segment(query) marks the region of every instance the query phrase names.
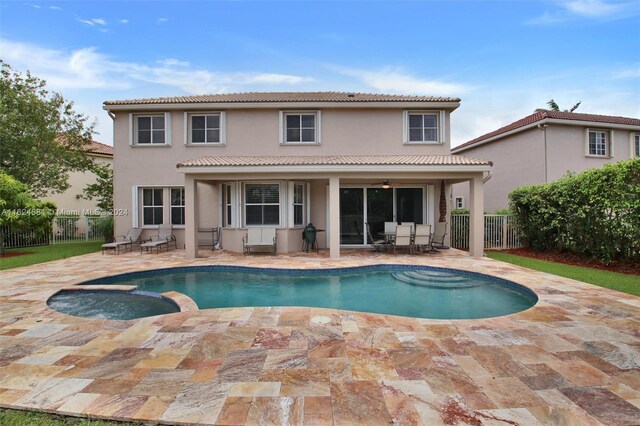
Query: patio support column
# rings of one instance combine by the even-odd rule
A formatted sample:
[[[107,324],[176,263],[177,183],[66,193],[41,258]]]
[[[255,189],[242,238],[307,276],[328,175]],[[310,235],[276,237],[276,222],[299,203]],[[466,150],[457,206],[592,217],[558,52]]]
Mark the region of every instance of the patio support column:
[[[197,181],[192,176],[185,174],[185,240],[186,258],[195,258],[198,256],[197,233],[198,225],[197,214],[198,208],[197,201]]]
[[[484,209],[483,180],[482,176],[471,179],[470,184],[470,218],[469,241],[469,246],[470,254],[474,257],[482,257],[484,250]]]
[[[330,247],[330,258],[336,259],[340,257],[340,194],[339,190],[340,184],[340,177],[331,177],[329,180],[329,225]]]

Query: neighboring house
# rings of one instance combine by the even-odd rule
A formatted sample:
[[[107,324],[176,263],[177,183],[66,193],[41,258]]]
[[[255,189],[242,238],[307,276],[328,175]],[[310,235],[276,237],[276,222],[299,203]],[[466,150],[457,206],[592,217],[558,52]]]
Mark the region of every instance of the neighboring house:
[[[447,194],[453,182],[471,181],[476,200],[472,208],[471,254],[481,256],[483,247],[482,206],[482,180],[491,169],[491,162],[450,155],[450,113],[459,106],[459,99],[452,98],[332,92],[286,92],[282,93],[247,93],[108,101],[103,104],[114,120],[114,209],[128,209],[129,216],[115,216],[116,234],[123,234],[131,227],[143,227],[147,236],[161,223],[173,223],[179,247],[185,245],[187,257],[197,257],[198,229],[222,226],[221,242],[224,249],[242,252],[242,238],[251,226],[276,226],[278,252],[301,251],[302,229],[310,222],[322,231],[318,234],[321,246],[329,247],[331,257],[339,257],[341,247],[361,247],[368,243],[365,223],[369,223],[374,234],[384,231],[384,221],[410,222],[435,224],[441,216],[440,193],[442,183]],[[445,202],[441,209],[450,210]]]
[[[568,172],[580,172],[587,169],[601,167],[605,164],[640,156],[640,119],[633,118],[540,110],[522,119],[453,148],[451,153],[472,157],[486,158],[493,162],[492,176],[485,184],[485,198],[484,207],[487,212],[508,208],[508,193],[521,186],[549,182],[559,179]],[[463,183],[454,185],[452,191],[452,203],[455,208],[468,208],[469,186]]]
[[[97,211],[96,200],[90,200],[83,198],[83,192],[87,185],[92,184],[96,182],[96,177],[91,171],[85,172],[70,172],[68,182],[70,187],[63,193],[49,195],[43,199],[54,202],[60,215],[85,216],[95,215]],[[93,140],[86,148],[87,155],[90,156],[95,163],[113,163],[113,147]]]

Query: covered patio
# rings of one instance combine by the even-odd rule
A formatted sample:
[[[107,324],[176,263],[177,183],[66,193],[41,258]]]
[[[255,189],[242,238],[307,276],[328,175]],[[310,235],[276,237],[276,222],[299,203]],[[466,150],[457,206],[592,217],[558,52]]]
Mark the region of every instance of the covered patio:
[[[242,252],[242,240],[249,226],[271,226],[277,228],[277,252],[284,253],[299,251],[301,247],[301,230],[310,222],[322,231],[319,235],[320,245],[329,249],[330,258],[340,258],[341,248],[366,246],[370,243],[367,231],[367,223],[371,227],[372,235],[376,235],[383,231],[385,222],[428,224],[433,228],[438,221],[448,222],[450,186],[455,183],[470,182],[470,254],[479,258],[483,252],[483,182],[490,172],[492,165],[489,161],[449,155],[369,156],[210,156],[178,163],[178,170],[184,174],[185,200],[185,234],[184,241],[187,257],[197,258],[198,234],[200,228],[213,226],[222,228],[221,247],[234,252]]]

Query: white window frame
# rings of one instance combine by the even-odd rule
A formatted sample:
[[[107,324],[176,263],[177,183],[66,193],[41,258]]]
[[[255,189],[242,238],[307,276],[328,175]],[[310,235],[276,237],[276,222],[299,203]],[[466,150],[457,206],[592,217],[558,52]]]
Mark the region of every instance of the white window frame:
[[[602,158],[613,158],[613,135],[610,130],[595,128],[586,128],[585,153],[585,157]],[[604,154],[597,154],[597,148],[598,140],[596,139],[596,153],[591,153],[590,138],[591,133],[595,133],[597,138],[598,133],[604,135]]]
[[[460,196],[456,196],[454,200],[454,208],[457,209],[463,209],[465,208],[464,203],[464,197]]]
[[[321,144],[321,110],[293,110],[287,111],[280,111],[279,116],[279,141],[281,145],[292,145],[296,146],[303,145],[317,145]],[[315,115],[315,131],[314,136],[315,140],[313,142],[305,141],[307,142],[299,141],[300,142],[286,140],[286,117],[290,115]]]
[[[166,195],[163,187],[144,186],[140,187],[141,193],[140,201],[141,205],[141,221],[143,228],[157,228],[161,224],[165,223],[165,205]],[[162,213],[161,218],[162,220],[160,224],[145,223],[145,211],[148,207],[153,209],[162,208]],[[145,199],[144,194],[146,190],[157,191],[155,190],[160,190],[162,195],[162,204],[153,204],[145,205]],[[152,202],[155,202],[155,192],[152,192]]]
[[[251,227],[258,227],[273,226],[279,228],[283,222],[283,212],[282,207],[286,201],[283,192],[282,182],[278,181],[251,181],[251,182],[242,182],[242,217],[243,226],[248,228]],[[257,205],[263,206],[272,205],[278,205],[278,224],[247,224],[247,217],[246,210],[247,206],[254,206]],[[246,188],[247,185],[278,185],[278,193],[279,203],[247,203],[246,200],[247,193]]]
[[[165,147],[171,145],[171,115],[168,111],[164,113],[129,113],[129,126],[130,130],[129,135],[129,145],[135,147]],[[153,117],[164,117],[164,143],[138,143],[138,118],[149,117],[151,118],[151,139],[153,142]]]
[[[226,145],[226,112],[222,111],[197,111],[193,112],[184,112],[184,137],[185,145],[190,146],[222,146]],[[219,142],[192,142],[192,116],[219,116]],[[205,132],[205,139],[206,137],[206,130]]]
[[[638,157],[640,157],[640,132],[631,132],[630,135],[630,158],[632,159]]]
[[[309,221],[310,209],[310,193],[309,184],[305,182],[293,181],[288,182],[288,183],[289,217],[289,228],[304,228]],[[301,206],[303,214],[302,223],[298,224],[295,223],[295,206]],[[303,190],[302,196],[303,198],[301,203],[295,203],[295,190],[297,186],[301,186]]]
[[[182,208],[183,212],[183,218],[186,222],[186,210],[185,189],[183,186],[176,186],[168,188],[169,216],[169,222],[176,227],[184,227],[186,223],[177,224],[173,223],[173,216],[172,214],[173,208]],[[183,204],[179,205],[174,205],[171,192],[174,190],[182,190],[182,200]]]
[[[403,112],[403,143],[409,145],[436,145],[444,143],[444,115],[442,111],[424,110],[408,110]],[[422,132],[423,141],[410,141],[410,115],[431,115],[436,117],[436,141],[424,141],[424,123],[423,121]]]
[[[234,182],[220,184],[221,198],[221,213],[220,218],[221,222],[220,226],[226,228],[236,228],[236,183]]]

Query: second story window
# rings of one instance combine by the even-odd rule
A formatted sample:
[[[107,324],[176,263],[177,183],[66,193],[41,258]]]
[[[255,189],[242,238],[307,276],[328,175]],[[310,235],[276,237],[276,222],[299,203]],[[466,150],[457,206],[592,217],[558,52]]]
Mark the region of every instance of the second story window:
[[[307,144],[315,144],[320,143],[319,130],[319,112],[315,111],[307,112],[282,112],[281,129],[282,136],[281,143],[288,144],[294,144],[298,143]]]
[[[640,157],[640,133],[635,133],[633,136],[633,153],[632,157]]]
[[[607,131],[601,130],[589,130],[588,135],[588,155],[593,156],[602,156],[604,157],[609,155],[609,135]]]
[[[439,114],[436,112],[407,112],[407,143],[439,143]]]
[[[225,117],[224,113],[191,113],[185,114],[186,120],[186,126],[185,130],[188,144],[224,144],[224,121]]]
[[[151,144],[166,144],[165,125],[165,114],[160,115],[140,115],[136,116],[136,143],[140,145]]]

